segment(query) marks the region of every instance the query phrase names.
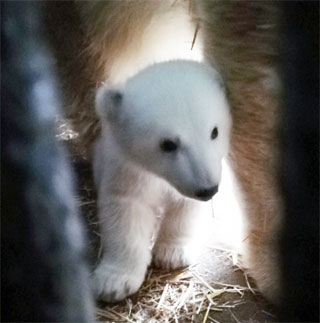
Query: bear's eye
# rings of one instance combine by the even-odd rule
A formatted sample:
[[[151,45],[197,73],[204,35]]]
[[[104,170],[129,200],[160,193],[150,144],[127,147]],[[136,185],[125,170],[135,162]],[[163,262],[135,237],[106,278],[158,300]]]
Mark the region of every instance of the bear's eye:
[[[168,152],[168,153],[177,151],[178,147],[178,143],[169,139],[164,139],[160,144],[160,149],[164,152]]]
[[[211,138],[212,140],[217,138],[218,136],[218,128],[216,127],[212,130],[211,134]]]

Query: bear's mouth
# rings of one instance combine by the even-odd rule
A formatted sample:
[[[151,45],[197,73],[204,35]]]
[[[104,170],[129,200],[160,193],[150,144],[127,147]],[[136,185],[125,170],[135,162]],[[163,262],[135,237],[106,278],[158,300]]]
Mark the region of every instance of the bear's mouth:
[[[219,186],[217,185],[209,188],[201,189],[200,189],[193,192],[187,191],[189,192],[184,191],[179,188],[175,188],[179,191],[179,193],[185,197],[186,197],[200,201],[206,202],[212,199],[214,195],[218,192],[219,188]]]
[[[195,194],[196,199],[198,199],[202,201],[207,201],[211,199],[217,193],[219,188],[218,185],[217,185],[210,187],[201,189],[196,191]]]
[[[206,202],[212,199],[212,197],[205,197],[207,198],[202,197],[204,198],[194,197],[192,198],[200,201]]]

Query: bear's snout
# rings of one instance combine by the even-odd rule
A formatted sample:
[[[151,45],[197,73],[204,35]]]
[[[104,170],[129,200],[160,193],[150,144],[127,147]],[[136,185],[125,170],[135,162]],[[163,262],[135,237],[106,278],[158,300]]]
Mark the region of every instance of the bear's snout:
[[[218,191],[218,185],[215,186],[207,188],[202,188],[196,191],[195,194],[196,198],[201,200],[206,201],[210,200]]]

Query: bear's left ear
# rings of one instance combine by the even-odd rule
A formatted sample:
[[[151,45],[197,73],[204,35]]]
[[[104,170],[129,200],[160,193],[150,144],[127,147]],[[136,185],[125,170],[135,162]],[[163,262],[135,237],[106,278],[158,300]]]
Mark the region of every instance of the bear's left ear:
[[[103,86],[97,90],[95,101],[95,108],[98,115],[101,119],[106,119],[110,121],[114,121],[118,118],[123,99],[123,94],[122,89],[108,86]]]

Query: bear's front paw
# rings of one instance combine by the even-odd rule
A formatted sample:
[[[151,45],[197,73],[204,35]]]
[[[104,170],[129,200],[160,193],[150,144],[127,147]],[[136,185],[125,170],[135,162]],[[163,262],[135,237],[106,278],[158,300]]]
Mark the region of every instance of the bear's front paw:
[[[156,243],[153,249],[153,264],[157,267],[168,269],[175,269],[188,266],[192,264],[196,259],[194,249],[192,246],[187,246],[183,244]]]
[[[108,264],[100,263],[93,273],[92,278],[93,286],[96,297],[101,300],[108,302],[116,302],[122,300],[138,291],[139,288],[142,284],[145,276],[145,272],[136,272],[131,268],[127,270],[123,270],[121,267],[111,266]]]

